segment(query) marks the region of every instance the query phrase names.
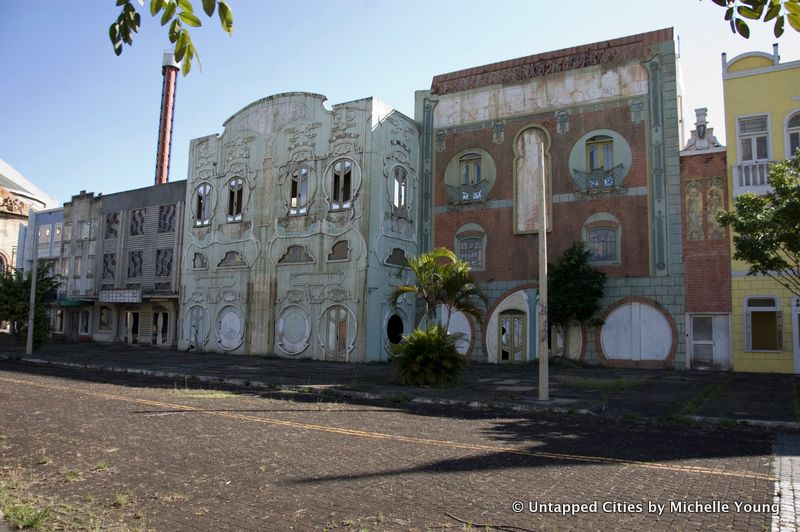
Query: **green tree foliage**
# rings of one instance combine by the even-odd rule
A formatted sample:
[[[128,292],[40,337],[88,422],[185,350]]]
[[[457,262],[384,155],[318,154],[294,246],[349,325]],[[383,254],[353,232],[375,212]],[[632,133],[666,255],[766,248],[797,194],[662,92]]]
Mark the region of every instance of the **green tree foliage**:
[[[559,257],[554,267],[548,268],[548,320],[551,326],[557,327],[564,331],[565,352],[568,352],[566,344],[568,327],[574,323],[585,323],[596,324],[592,320],[601,307],[601,298],[603,297],[606,275],[589,263],[590,253],[584,241],[576,241]]]
[[[754,21],[773,22],[773,33],[777,39],[783,34],[786,20],[795,32],[800,32],[800,0],[712,0],[714,4],[725,9],[725,20],[729,21],[732,32],[737,33],[746,39],[750,37],[750,29],[747,21]]]
[[[445,248],[437,248],[429,252],[409,259],[406,265],[415,275],[415,284],[398,286],[391,294],[391,305],[396,306],[399,299],[406,294],[416,294],[423,302],[426,328],[416,330],[404,337],[402,342],[393,347],[391,359],[401,383],[412,385],[438,385],[452,383],[458,379],[467,361],[456,349],[457,335],[448,334],[449,320],[453,313],[460,311],[481,321],[483,317],[483,309],[489,301],[473,279],[468,262],[457,258],[453,252]],[[447,310],[447,322],[443,324],[436,321],[436,311],[440,306]]]
[[[418,329],[407,335],[401,343],[394,346],[392,352],[391,361],[397,370],[398,380],[403,384],[415,386],[425,385],[434,386],[454,383],[458,380],[467,363],[466,358],[457,351],[456,344],[457,339],[454,335],[448,334],[445,328],[437,324],[426,329]]]
[[[178,63],[182,63],[182,71],[185,76],[190,72],[192,60],[196,58],[200,62],[199,56],[191,38],[188,27],[200,27],[202,23],[201,19],[195,14],[193,3],[189,0],[151,0],[149,9],[151,17],[155,17],[161,12],[160,22],[162,26],[168,25],[168,39],[174,46],[175,59]],[[122,8],[117,20],[109,26],[109,36],[117,56],[122,53],[124,44],[133,45],[133,34],[138,32],[141,22],[141,16],[132,0],[117,0],[116,5]],[[232,34],[233,28],[233,20],[231,11],[225,0],[202,0],[203,10],[208,17],[212,17],[216,11],[222,28],[227,34]],[[144,0],[136,0],[140,7],[144,5]]]
[[[773,190],[762,197],[752,193],[746,193],[738,196],[735,211],[721,211],[717,216],[720,223],[734,230],[734,259],[746,261],[749,265],[748,275],[762,274],[770,277],[799,297],[800,295],[800,154],[794,158],[771,165],[767,181]]]
[[[437,248],[429,252],[409,259],[404,267],[408,267],[414,273],[416,280],[414,285],[400,285],[391,294],[391,303],[394,307],[403,295],[411,293],[421,298],[424,306],[425,317],[428,324],[434,324],[437,306],[441,305],[447,309],[449,318],[453,313],[459,311],[472,316],[480,321],[483,316],[482,303],[485,308],[488,299],[472,277],[469,264],[465,261],[458,259],[453,252],[445,248]]]
[[[17,342],[26,342],[27,332],[29,305],[31,286],[31,271],[24,276],[19,271],[9,268],[0,277],[0,321],[6,321],[10,323]],[[51,274],[46,262],[40,260],[37,269],[36,297],[35,302],[33,344],[36,349],[50,337],[50,323],[48,312],[52,305],[59,282]]]

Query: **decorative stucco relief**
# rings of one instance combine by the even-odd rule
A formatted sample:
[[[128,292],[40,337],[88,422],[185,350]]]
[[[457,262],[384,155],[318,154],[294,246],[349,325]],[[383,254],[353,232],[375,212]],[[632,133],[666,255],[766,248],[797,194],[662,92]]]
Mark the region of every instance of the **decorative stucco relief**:
[[[702,184],[698,181],[691,181],[685,184],[686,230],[686,234],[687,240],[704,240],[703,221],[703,201]]]
[[[708,222],[708,238],[712,240],[722,240],[726,239],[726,232],[724,227],[717,221],[716,214],[720,211],[725,209],[725,200],[724,183],[723,178],[716,177],[707,179],[706,210]]]

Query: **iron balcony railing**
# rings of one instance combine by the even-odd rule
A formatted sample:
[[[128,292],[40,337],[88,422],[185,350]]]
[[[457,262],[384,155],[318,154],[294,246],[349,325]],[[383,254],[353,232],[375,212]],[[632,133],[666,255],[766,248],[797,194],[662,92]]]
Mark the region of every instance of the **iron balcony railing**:
[[[597,169],[587,172],[573,169],[573,177],[580,191],[587,193],[596,193],[618,189],[622,187],[624,172],[624,166],[620,164],[608,170],[602,169]]]
[[[456,186],[446,185],[448,202],[452,204],[462,204],[478,202],[485,202],[489,187],[489,183],[485,180],[482,180],[474,184],[464,184]]]

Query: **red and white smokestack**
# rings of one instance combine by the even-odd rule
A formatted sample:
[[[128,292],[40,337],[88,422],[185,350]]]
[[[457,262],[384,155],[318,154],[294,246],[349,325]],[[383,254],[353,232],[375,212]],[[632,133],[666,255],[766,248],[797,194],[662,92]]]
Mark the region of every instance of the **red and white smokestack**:
[[[172,133],[177,75],[180,69],[175,60],[173,52],[168,51],[163,53],[162,72],[163,76],[162,99],[160,115],[155,181],[156,185],[168,183],[169,178],[169,170]]]

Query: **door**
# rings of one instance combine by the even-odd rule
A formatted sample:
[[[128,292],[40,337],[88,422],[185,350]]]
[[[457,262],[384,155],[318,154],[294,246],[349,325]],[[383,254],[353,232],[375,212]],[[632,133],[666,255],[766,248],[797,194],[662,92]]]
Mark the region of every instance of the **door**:
[[[152,318],[151,341],[153,345],[164,345],[168,340],[168,332],[169,314],[165,311],[153,311]]]
[[[713,316],[692,316],[692,367],[698,369],[709,369],[713,368],[714,350],[713,323]]]
[[[730,365],[729,332],[729,315],[692,315],[691,320],[691,355],[692,367],[696,369],[729,369]]]
[[[349,329],[348,324],[348,312],[343,306],[333,306],[328,309],[326,313],[326,341],[325,360],[339,361],[343,362],[347,361]]]
[[[139,340],[139,311],[128,311],[126,314],[126,343],[131,344],[137,344]]]
[[[525,347],[526,337],[526,315],[521,312],[501,312],[499,322],[499,363],[518,363],[525,362],[527,352]]]

